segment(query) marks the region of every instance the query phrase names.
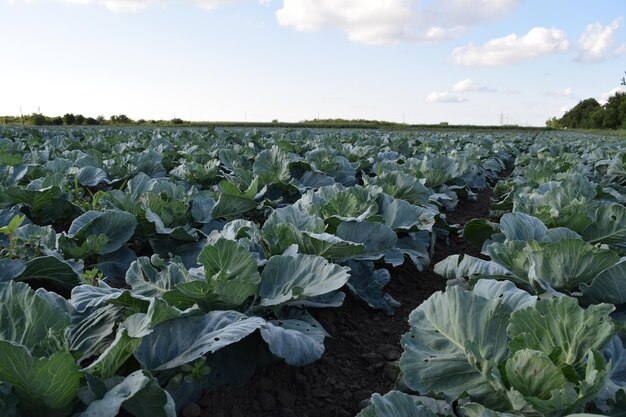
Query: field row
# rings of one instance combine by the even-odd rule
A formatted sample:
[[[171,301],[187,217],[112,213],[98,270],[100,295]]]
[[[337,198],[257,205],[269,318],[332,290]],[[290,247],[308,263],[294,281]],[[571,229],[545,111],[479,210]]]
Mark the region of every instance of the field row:
[[[479,191],[492,186],[499,198],[492,207],[493,218],[467,221],[462,236],[481,249],[482,256],[453,255],[436,264],[435,271],[449,281],[447,291],[435,293],[409,316],[410,332],[403,336],[397,389],[383,396],[374,395],[360,416],[430,416],[436,414],[479,416],[560,416],[583,411],[617,415],[626,405],[620,309],[626,299],[621,257],[626,240],[624,151],[619,140],[552,133],[476,133],[210,130],[204,129],[107,129],[37,130],[5,129],[0,134],[0,415],[116,416],[120,411],[137,416],[174,416],[212,389],[247,381],[259,367],[281,360],[292,366],[308,365],[322,358],[328,333],[318,319],[324,311],[342,306],[346,293],[392,316],[401,304],[385,291],[392,269],[408,262],[421,272],[430,265],[437,242],[446,242],[460,231],[446,219],[462,200],[475,200]]]

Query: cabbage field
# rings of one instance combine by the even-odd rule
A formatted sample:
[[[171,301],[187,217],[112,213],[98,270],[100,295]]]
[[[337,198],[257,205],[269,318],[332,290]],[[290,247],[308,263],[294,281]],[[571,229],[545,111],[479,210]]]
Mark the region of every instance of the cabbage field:
[[[557,417],[583,413],[626,417],[626,205],[626,147],[619,139],[557,131],[410,131],[92,128],[31,129],[0,127],[0,416],[273,417],[353,416],[364,417]]]

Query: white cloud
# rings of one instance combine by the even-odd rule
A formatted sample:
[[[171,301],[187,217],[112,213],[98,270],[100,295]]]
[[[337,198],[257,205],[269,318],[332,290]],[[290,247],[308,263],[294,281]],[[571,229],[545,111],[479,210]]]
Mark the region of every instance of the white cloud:
[[[324,29],[333,29],[343,31],[351,41],[369,44],[390,44],[402,42],[427,42],[440,41],[456,37],[473,25],[502,18],[513,10],[522,0],[483,0],[479,3],[473,0],[437,0],[426,6],[422,6],[419,0],[282,0],[282,6],[276,13],[278,22],[282,25],[292,27],[299,31],[314,31]]]
[[[446,91],[444,92],[432,92],[426,97],[426,101],[430,103],[460,103],[468,101],[468,100],[458,94],[454,94]]]
[[[565,32],[555,28],[534,27],[526,35],[520,36],[514,33],[504,37],[493,39],[481,46],[476,46],[472,44],[454,49],[452,53],[452,60],[456,65],[473,66],[490,66],[511,64],[545,55],[567,51],[570,45]]]
[[[555,97],[574,97],[573,91],[571,87],[567,87],[561,90],[554,90],[550,92],[544,94],[550,96]]]
[[[158,5],[163,5],[171,2],[175,2],[178,0],[52,0],[54,1],[77,4],[99,4],[114,12],[137,12],[145,9],[151,6]],[[211,9],[224,4],[236,2],[240,0],[186,0],[187,2],[205,9]],[[268,0],[259,0],[262,4]],[[27,2],[33,1],[35,0],[21,0]],[[9,0],[13,2],[17,0]]]
[[[458,103],[467,102],[468,100],[458,93],[469,92],[495,92],[498,90],[479,83],[469,78],[456,82],[452,87],[451,91],[433,92],[428,95],[425,100],[431,103]]]
[[[616,87],[604,93],[599,97],[598,96],[597,101],[602,105],[603,105],[607,103],[609,98],[619,92],[624,93],[626,93],[626,88],[622,87]]]
[[[326,29],[332,29],[344,32],[351,41],[368,44],[393,44],[403,42],[421,43],[426,42],[439,42],[456,38],[473,26],[502,19],[511,13],[523,0],[339,0],[256,0],[259,4],[267,6],[278,2],[276,17],[279,24],[291,27],[299,31],[314,31]],[[138,12],[151,6],[172,3],[188,3],[209,9],[228,3],[246,0],[47,0],[79,4],[100,4],[115,12]],[[46,0],[7,0],[10,2],[21,1],[25,2]]]
[[[432,6],[425,9],[428,18],[435,17],[442,22],[450,26],[458,25],[471,26],[480,23],[498,20],[507,16],[517,6],[523,2],[523,0],[484,0],[480,1],[472,0],[440,0],[435,2]]]
[[[617,56],[625,55],[626,53],[626,43],[622,44],[613,51],[614,55]]]
[[[621,27],[623,20],[622,16],[612,22],[608,26],[603,26],[598,22],[593,23],[588,25],[578,41],[581,48],[578,58],[581,61],[601,61],[611,57],[611,50],[615,42],[614,35],[615,31]]]
[[[464,92],[493,92],[497,91],[497,90],[488,86],[479,83],[473,80],[468,78],[460,81],[456,83],[452,86],[452,91],[457,93]]]
[[[367,1],[357,0],[283,0],[283,7],[276,12],[277,19],[281,25],[294,27],[297,31],[312,31],[328,27],[344,30],[350,40],[371,44],[391,43],[410,36],[411,23],[415,16],[412,1],[408,0]]]
[[[111,10],[118,12],[136,12],[157,4],[164,4],[170,2],[169,0],[78,0],[80,1],[101,3]],[[238,0],[190,0],[190,2],[204,9],[211,9],[224,4],[236,2]],[[64,1],[68,0],[61,0]]]

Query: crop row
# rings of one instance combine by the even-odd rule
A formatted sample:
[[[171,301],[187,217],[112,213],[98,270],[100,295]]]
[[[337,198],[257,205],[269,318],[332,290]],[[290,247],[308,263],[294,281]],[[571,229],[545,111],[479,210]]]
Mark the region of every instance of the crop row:
[[[399,391],[377,398],[363,413],[376,412],[376,401],[392,399],[425,412],[415,401],[441,406],[462,399],[465,413],[512,412],[524,415],[552,415],[543,408],[578,411],[594,403],[604,413],[619,408],[621,383],[619,366],[623,347],[616,333],[618,318],[606,302],[620,304],[620,263],[622,223],[622,155],[618,142],[598,142],[574,135],[397,133],[312,131],[164,130],[116,129],[46,130],[3,129],[0,138],[0,415],[116,416],[121,410],[136,416],[173,416],[207,389],[247,380],[261,362],[278,358],[293,366],[307,365],[322,357],[326,332],[310,311],[341,306],[347,290],[374,308],[393,314],[399,303],[383,290],[391,276],[386,268],[412,262],[420,271],[429,265],[435,241],[457,231],[446,222],[445,211],[454,210],[459,198],[474,199],[476,190],[494,184],[516,157],[516,174],[496,187],[504,196],[493,208],[502,218],[499,224],[478,219],[465,226],[465,238],[481,245],[491,260],[453,256],[435,267],[452,283],[446,293],[437,293],[411,315],[412,332],[404,337]],[[562,337],[548,345],[539,329],[523,327],[542,316],[546,335]],[[514,373],[521,369],[553,370],[543,381]],[[434,394],[434,401],[413,394]],[[532,391],[552,387],[548,394]]]
[[[473,219],[464,226],[463,237],[482,250],[480,258],[463,254],[453,255],[435,265],[434,270],[448,281],[446,290],[434,294],[409,316],[411,330],[402,337],[403,354],[399,362],[401,373],[397,389],[383,396],[375,394],[370,404],[359,416],[404,416],[463,415],[471,417],[510,416],[562,416],[582,412],[621,417],[626,409],[626,363],[624,353],[624,304],[626,300],[626,208],[623,203],[626,180],[625,152],[619,141],[585,139],[573,137],[538,138],[516,157],[514,173],[494,187],[499,197],[492,207],[491,217],[500,221]]]

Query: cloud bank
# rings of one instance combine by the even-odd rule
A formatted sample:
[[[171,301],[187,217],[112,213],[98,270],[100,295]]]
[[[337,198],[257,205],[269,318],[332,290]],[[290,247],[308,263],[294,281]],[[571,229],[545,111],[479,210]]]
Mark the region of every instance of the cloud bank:
[[[454,49],[451,57],[453,64],[465,66],[495,66],[512,64],[546,55],[568,51],[570,46],[566,33],[561,30],[554,28],[535,27],[523,36],[512,34],[499,38],[493,39],[480,46],[476,46],[472,44]]]
[[[402,42],[425,42],[440,41],[457,37],[469,28],[475,25],[500,19],[511,13],[523,0],[484,0],[478,3],[473,0],[437,0],[425,6],[418,0],[283,0],[283,5],[276,13],[278,21],[281,25],[292,27],[300,31],[315,31],[325,29],[334,29],[344,32],[351,41],[368,44],[392,44]]]
[[[593,62],[603,61],[614,56],[618,56],[626,53],[626,44],[621,45],[613,50],[615,43],[615,32],[622,26],[623,18],[619,17],[606,26],[603,26],[598,22],[587,25],[585,30],[579,39],[578,43],[581,49],[577,59],[580,61]]]

